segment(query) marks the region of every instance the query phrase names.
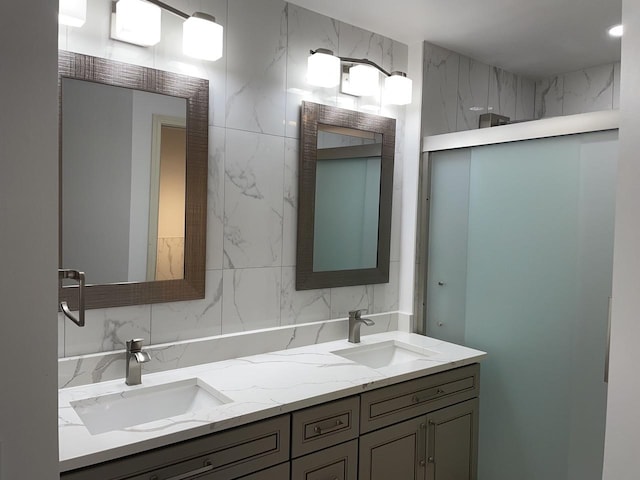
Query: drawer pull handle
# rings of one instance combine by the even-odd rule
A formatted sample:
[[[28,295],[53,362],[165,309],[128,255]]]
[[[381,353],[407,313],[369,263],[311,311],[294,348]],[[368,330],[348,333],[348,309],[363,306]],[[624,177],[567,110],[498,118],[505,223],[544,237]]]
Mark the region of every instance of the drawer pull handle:
[[[345,424],[339,419],[338,419],[330,425],[328,426],[322,426],[318,425],[314,427],[314,431],[316,434],[320,435],[331,432],[340,428]]]
[[[422,397],[415,395],[412,398],[413,403],[420,403],[446,393],[443,389],[438,388],[435,393]]]
[[[211,462],[207,460],[204,462],[204,466],[198,469],[165,479],[168,480],[185,480],[193,477],[200,474],[208,472],[214,469],[214,467]],[[159,480],[158,475],[153,475],[149,480]]]

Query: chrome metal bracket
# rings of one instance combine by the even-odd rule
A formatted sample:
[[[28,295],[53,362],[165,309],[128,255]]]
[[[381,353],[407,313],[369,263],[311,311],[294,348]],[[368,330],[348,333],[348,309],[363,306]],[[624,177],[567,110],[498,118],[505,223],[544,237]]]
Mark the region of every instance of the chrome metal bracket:
[[[77,270],[69,269],[58,269],[58,275],[60,283],[64,279],[70,279],[78,281],[78,317],[73,315],[66,301],[60,302],[60,308],[64,315],[79,327],[84,327],[85,323],[85,307],[84,298],[85,276],[84,272],[81,272]]]

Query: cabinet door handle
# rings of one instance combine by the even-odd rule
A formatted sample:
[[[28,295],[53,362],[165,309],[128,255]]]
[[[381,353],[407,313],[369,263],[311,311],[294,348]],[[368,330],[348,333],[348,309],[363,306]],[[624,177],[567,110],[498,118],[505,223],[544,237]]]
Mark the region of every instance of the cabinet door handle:
[[[430,465],[435,463],[435,430],[436,424],[433,420],[429,420],[427,427],[427,461]]]
[[[427,427],[426,423],[421,423],[419,427],[418,438],[418,457],[419,459],[418,464],[421,468],[426,466],[426,459],[427,451],[426,441]]]
[[[337,421],[331,423],[331,425],[327,426],[322,426],[318,425],[313,428],[314,432],[319,435],[325,434],[341,428],[344,424],[343,423],[340,419],[335,420]]]
[[[168,478],[165,480],[185,480],[193,477],[193,476],[208,472],[214,469],[214,467],[211,462],[207,460],[204,462],[204,466],[198,469],[193,470],[179,475]],[[156,475],[150,476],[150,480],[159,480],[159,477]]]
[[[443,394],[446,393],[443,389],[439,388],[438,388],[435,393],[432,393],[423,397],[418,395],[418,394],[413,395],[412,400],[413,403],[420,403],[426,401]]]

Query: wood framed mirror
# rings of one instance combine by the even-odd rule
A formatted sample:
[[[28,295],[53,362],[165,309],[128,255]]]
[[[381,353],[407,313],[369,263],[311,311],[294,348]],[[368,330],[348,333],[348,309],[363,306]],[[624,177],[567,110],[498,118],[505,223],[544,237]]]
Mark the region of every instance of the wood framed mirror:
[[[299,173],[296,284],[297,290],[383,283],[389,282],[389,270],[392,200],[396,119],[303,101],[301,116],[301,146],[299,162]]]
[[[82,270],[86,273],[85,308],[101,308],[199,299],[205,297],[209,89],[207,80],[65,51],[59,51],[59,159],[60,163],[59,226],[59,267]],[[77,285],[60,285],[59,298],[75,310],[78,302]]]

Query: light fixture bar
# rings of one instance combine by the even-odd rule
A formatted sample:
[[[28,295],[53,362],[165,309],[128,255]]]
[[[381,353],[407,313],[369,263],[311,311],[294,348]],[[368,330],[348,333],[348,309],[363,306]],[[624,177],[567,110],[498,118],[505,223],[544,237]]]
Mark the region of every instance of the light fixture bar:
[[[340,61],[345,63],[360,64],[365,64],[373,67],[377,69],[385,75],[385,76],[390,77],[392,74],[374,62],[366,58],[362,59],[346,57],[335,56],[341,60]],[[315,50],[310,50],[310,54],[321,53],[325,53],[327,50],[320,48]]]
[[[175,15],[185,19],[189,19],[190,17],[191,16],[163,2],[156,0],[146,0],[146,1],[155,5]]]

